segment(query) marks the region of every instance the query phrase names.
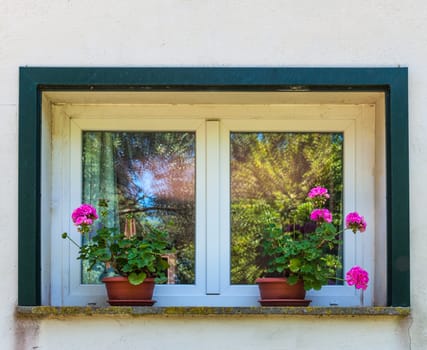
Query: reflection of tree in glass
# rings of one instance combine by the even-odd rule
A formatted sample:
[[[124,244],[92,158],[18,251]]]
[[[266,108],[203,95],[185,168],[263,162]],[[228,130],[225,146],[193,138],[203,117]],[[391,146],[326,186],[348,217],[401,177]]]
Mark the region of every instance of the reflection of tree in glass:
[[[339,133],[249,133],[231,133],[231,198],[232,212],[231,223],[232,227],[231,280],[233,284],[254,283],[255,278],[259,277],[264,266],[260,259],[257,248],[265,226],[269,221],[267,217],[279,219],[284,226],[288,224],[285,218],[289,217],[289,213],[299,204],[303,202],[310,188],[320,185],[328,188],[331,195],[329,202],[329,207],[334,217],[334,224],[342,226],[343,154],[343,135]]]
[[[194,245],[195,219],[194,215],[195,189],[195,134],[187,132],[84,132],[84,196],[89,203],[96,203],[99,197],[104,197],[108,199],[115,209],[116,217],[120,217],[120,226],[123,231],[124,217],[130,214],[137,219],[137,230],[142,231],[144,220],[166,229],[170,232],[171,244],[176,248],[178,261],[176,283],[194,283],[194,271],[192,281],[187,269],[194,269],[194,253],[192,259],[193,267],[189,266],[189,255],[188,246]],[[185,255],[185,274],[181,277],[180,268],[181,255]]]

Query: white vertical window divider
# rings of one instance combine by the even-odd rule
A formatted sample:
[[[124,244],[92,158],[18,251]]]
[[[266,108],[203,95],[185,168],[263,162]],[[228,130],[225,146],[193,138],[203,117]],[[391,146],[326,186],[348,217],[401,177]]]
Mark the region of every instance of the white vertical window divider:
[[[207,200],[206,205],[206,243],[207,247],[206,262],[207,275],[206,284],[206,294],[220,294],[220,246],[219,233],[220,223],[219,206],[220,200],[219,196],[220,192],[219,165],[219,121],[214,121],[208,120],[206,123],[206,133],[207,137],[206,142],[206,183],[208,184],[206,190],[206,196]]]

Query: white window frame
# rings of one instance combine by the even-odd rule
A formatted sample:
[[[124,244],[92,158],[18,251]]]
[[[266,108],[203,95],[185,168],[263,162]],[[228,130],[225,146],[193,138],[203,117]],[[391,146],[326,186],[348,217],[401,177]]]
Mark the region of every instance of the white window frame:
[[[231,131],[242,132],[340,132],[344,133],[344,195],[344,214],[353,211],[357,208],[363,208],[363,213],[370,224],[374,224],[375,217],[374,212],[374,186],[372,172],[374,160],[373,156],[374,152],[368,146],[373,146],[372,141],[366,141],[368,133],[373,137],[373,120],[372,116],[363,115],[364,111],[357,107],[346,115],[349,119],[267,120],[254,120],[242,122],[238,120],[228,120],[223,123],[222,134],[222,156],[224,160],[220,186],[219,190],[222,195],[220,202],[223,209],[220,216],[222,220],[221,235],[222,247],[230,247],[230,220],[230,191],[220,191],[225,188],[230,188],[229,149],[229,135]],[[351,306],[360,305],[360,291],[356,291],[354,287],[345,284],[333,286],[325,286],[319,291],[310,290],[305,298],[313,300],[312,305],[322,306],[339,305]],[[367,234],[356,238],[352,232],[345,230],[343,249],[343,270],[348,271],[353,265],[360,265],[372,272],[372,266],[368,265],[364,261],[368,254],[373,254],[373,251],[367,252],[362,241],[374,233],[369,228]],[[233,295],[237,297],[253,295],[253,286],[227,286],[227,276],[223,276],[222,284],[226,287],[223,293]],[[230,265],[230,254],[223,253],[219,259],[223,264],[221,271],[225,271]],[[368,290],[364,295],[364,303],[368,305],[371,303],[372,295]],[[355,119],[351,118],[352,113],[360,113]],[[361,148],[355,146],[363,140]],[[363,189],[363,193],[358,193],[358,189]],[[256,296],[259,291],[255,290]],[[363,131],[359,127],[364,127]]]
[[[230,263],[229,204],[229,193],[220,189],[229,188],[229,131],[317,131],[344,132],[344,163],[351,162],[356,165],[351,169],[345,165],[344,212],[358,210],[364,214],[369,224],[367,232],[355,240],[352,232],[346,232],[344,270],[357,263],[369,271],[372,279],[374,275],[375,210],[376,206],[375,191],[375,106],[371,104],[294,104],[257,104],[228,103],[206,104],[192,103],[188,104],[138,103],[127,104],[83,103],[55,103],[47,115],[52,121],[52,164],[50,174],[45,175],[51,179],[51,215],[42,215],[51,222],[45,225],[51,233],[51,271],[50,305],[84,305],[89,304],[104,305],[106,299],[103,285],[81,286],[75,272],[77,249],[56,237],[56,233],[65,231],[78,236],[69,219],[72,208],[80,204],[80,190],[73,190],[81,187],[81,148],[80,135],[82,130],[196,131],[197,149],[196,170],[197,174],[196,191],[197,212],[196,235],[196,285],[156,285],[155,298],[158,306],[258,306],[258,286],[231,286],[229,280]],[[360,305],[360,292],[349,286],[325,286],[321,291],[308,293],[307,298],[312,299],[312,305]],[[373,303],[373,288],[369,288],[364,295],[365,306]],[[200,154],[207,154],[206,160]]]

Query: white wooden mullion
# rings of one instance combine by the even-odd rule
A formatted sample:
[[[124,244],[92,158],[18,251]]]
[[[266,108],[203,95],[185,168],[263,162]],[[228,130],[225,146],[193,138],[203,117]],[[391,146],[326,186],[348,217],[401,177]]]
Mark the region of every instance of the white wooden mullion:
[[[206,182],[208,185],[206,189],[206,253],[206,294],[220,294],[220,241],[219,237],[220,225],[220,196],[219,145],[219,121],[206,121]]]

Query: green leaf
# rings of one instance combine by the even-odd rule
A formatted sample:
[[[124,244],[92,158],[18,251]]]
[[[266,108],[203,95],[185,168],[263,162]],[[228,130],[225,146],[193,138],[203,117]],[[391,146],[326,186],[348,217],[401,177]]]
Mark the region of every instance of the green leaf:
[[[293,272],[297,272],[299,271],[301,266],[301,262],[300,259],[296,258],[292,258],[294,259],[290,259],[289,269]]]
[[[166,276],[162,275],[163,276],[159,276],[155,278],[155,283],[157,284],[161,284],[166,283],[168,279],[167,278]]]
[[[132,272],[128,277],[129,282],[133,285],[138,285],[142,283],[144,283],[143,282],[147,276],[146,273],[142,272],[138,273],[134,272]]]
[[[322,283],[318,281],[313,281],[312,288],[316,290],[320,290],[322,287]]]
[[[109,261],[111,258],[111,254],[109,250],[110,249],[104,248],[102,249],[98,249],[97,251],[98,259],[102,261]]]
[[[288,283],[291,285],[293,285],[297,283],[299,279],[299,277],[295,275],[291,275],[293,276],[289,276],[287,279]]]

